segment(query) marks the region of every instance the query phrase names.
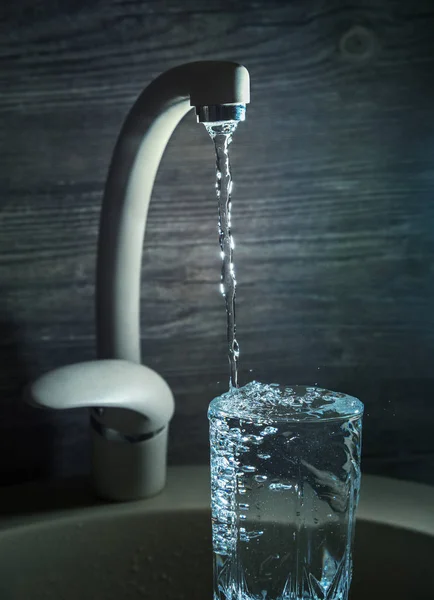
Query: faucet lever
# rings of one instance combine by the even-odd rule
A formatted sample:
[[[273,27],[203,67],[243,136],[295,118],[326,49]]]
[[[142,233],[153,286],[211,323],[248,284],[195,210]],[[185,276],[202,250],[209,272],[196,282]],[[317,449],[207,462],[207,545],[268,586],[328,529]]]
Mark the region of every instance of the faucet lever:
[[[110,359],[73,364],[56,369],[44,375],[27,387],[25,394],[29,403],[39,407],[55,409],[90,408],[91,412],[94,484],[100,496],[120,500],[151,496],[159,492],[165,485],[165,465],[168,425],[174,411],[174,400],[171,390],[162,377],[148,367],[122,360]],[[105,414],[106,407],[112,409]]]

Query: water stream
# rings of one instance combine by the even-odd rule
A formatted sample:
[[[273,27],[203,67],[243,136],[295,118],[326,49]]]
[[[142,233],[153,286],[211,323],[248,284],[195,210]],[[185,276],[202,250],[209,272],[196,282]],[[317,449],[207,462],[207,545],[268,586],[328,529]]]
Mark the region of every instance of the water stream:
[[[227,323],[228,356],[230,368],[230,389],[238,387],[237,373],[238,369],[239,347],[236,337],[235,304],[236,292],[236,282],[233,258],[234,243],[231,231],[231,203],[232,181],[229,156],[229,146],[238,123],[233,121],[218,123],[206,123],[205,126],[215,145],[216,159],[216,193],[218,202],[219,222],[219,241],[221,252],[222,264],[220,289],[226,303]]]
[[[214,554],[214,600],[347,600],[352,570],[351,552],[360,480],[360,456],[362,404],[353,397],[312,387],[290,387],[252,382],[239,389],[237,379],[239,348],[236,338],[235,306],[236,282],[233,259],[234,245],[231,228],[231,203],[232,181],[228,149],[238,122],[206,123],[205,125],[216,146],[216,188],[219,216],[219,240],[222,260],[221,292],[226,302],[228,355],[230,367],[230,390],[211,402],[208,413],[210,425],[213,546]]]

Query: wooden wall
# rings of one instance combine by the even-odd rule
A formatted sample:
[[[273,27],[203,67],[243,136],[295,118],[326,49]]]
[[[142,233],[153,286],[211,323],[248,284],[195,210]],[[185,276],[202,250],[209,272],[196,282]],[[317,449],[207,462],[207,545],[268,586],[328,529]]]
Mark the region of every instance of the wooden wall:
[[[0,480],[4,484],[38,478],[67,476],[88,471],[88,428],[86,412],[51,413],[25,407],[20,395],[26,382],[54,367],[95,357],[93,306],[96,240],[101,197],[110,156],[124,116],[143,87],[159,73],[179,63],[202,59],[232,59],[248,66],[252,80],[252,104],[232,146],[234,186],[234,227],[238,283],[238,328],[243,382],[251,379],[323,385],[359,396],[365,402],[364,471],[434,483],[433,391],[434,329],[434,8],[432,1],[340,0],[149,0],[16,0],[0,6]],[[144,362],[166,377],[176,393],[177,409],[171,432],[170,462],[195,463],[208,461],[206,409],[210,400],[227,387],[224,311],[218,288],[220,262],[217,247],[213,148],[203,128],[190,113],[177,130],[164,158],[155,189],[144,248],[142,291],[142,334]]]

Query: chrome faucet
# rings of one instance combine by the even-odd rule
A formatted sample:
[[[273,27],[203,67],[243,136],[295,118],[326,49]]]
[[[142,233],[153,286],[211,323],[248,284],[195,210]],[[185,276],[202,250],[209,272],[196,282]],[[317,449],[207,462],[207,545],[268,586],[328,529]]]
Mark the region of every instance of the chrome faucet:
[[[109,499],[127,500],[151,496],[161,491],[165,485],[168,426],[174,410],[173,396],[166,382],[155,372],[141,364],[140,337],[140,282],[142,249],[148,209],[155,177],[165,148],[176,126],[191,107],[195,107],[198,122],[244,121],[246,105],[249,101],[249,73],[243,66],[230,62],[204,61],[186,64],[167,71],[152,82],[140,95],[126,119],[115,147],[104,193],[99,233],[96,288],[96,323],[98,360],[62,367],[42,376],[26,390],[26,399],[35,406],[58,409],[85,407],[90,409],[93,484],[98,494]]]

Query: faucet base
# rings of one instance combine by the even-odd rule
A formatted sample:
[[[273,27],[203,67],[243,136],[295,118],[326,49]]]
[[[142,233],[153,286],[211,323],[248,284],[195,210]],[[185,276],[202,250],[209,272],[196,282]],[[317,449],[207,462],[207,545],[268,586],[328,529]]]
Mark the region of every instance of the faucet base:
[[[164,488],[166,481],[166,465],[168,430],[168,425],[155,435],[143,441],[136,441],[130,442],[108,439],[92,428],[92,451],[93,483],[96,493],[102,498],[117,501],[127,501],[154,496]]]

